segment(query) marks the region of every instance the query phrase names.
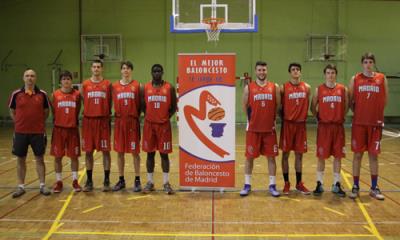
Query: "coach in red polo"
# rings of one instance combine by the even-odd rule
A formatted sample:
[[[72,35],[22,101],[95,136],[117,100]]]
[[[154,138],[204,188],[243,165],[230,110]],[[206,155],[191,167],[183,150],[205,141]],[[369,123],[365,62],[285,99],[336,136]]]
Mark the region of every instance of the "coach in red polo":
[[[12,197],[15,198],[19,197],[25,193],[24,183],[26,174],[26,158],[29,145],[31,146],[36,160],[36,168],[40,182],[40,193],[45,196],[50,195],[50,191],[45,185],[45,172],[44,155],[46,147],[45,122],[49,114],[49,103],[47,95],[45,91],[41,90],[35,85],[36,81],[36,75],[35,71],[31,69],[27,69],[24,73],[23,78],[25,84],[22,88],[15,91],[12,94],[9,101],[10,115],[14,123],[14,127],[13,146],[12,153],[17,156],[17,167],[18,185],[17,190],[13,193]]]

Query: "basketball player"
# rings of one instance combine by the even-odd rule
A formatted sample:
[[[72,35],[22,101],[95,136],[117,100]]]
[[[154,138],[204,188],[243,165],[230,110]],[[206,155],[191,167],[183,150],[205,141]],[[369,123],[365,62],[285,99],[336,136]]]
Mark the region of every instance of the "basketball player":
[[[54,128],[52,134],[51,151],[51,155],[55,157],[54,164],[55,164],[56,182],[53,187],[53,193],[59,193],[63,190],[62,173],[62,159],[66,154],[71,160],[71,168],[73,181],[72,186],[75,192],[80,192],[82,189],[78,182],[78,171],[79,165],[78,158],[80,155],[80,139],[78,125],[79,127],[79,114],[81,106],[81,99],[80,92],[72,87],[72,75],[68,70],[60,73],[61,88],[55,91],[52,98],[52,107]]]
[[[283,194],[288,195],[290,191],[289,170],[289,162],[288,162],[290,151],[294,151],[295,155],[296,187],[297,190],[303,194],[307,195],[311,193],[304,185],[302,181],[302,161],[303,155],[307,150],[306,122],[309,105],[310,91],[310,87],[308,84],[301,80],[301,65],[298,63],[290,63],[288,69],[290,76],[290,80],[281,86],[282,106],[282,124],[280,138],[280,147],[282,150],[282,170],[285,184],[284,185]]]
[[[36,160],[36,169],[40,182],[40,194],[47,196],[51,194],[50,190],[45,185],[45,170],[44,155],[46,147],[45,121],[49,114],[49,102],[46,92],[40,89],[36,84],[36,72],[32,69],[25,70],[23,75],[24,85],[22,88],[15,90],[12,94],[9,102],[10,114],[11,119],[14,121],[14,131],[12,152],[17,158],[17,167],[18,185],[17,190],[13,193],[12,197],[17,198],[25,194],[25,185],[24,185],[26,173],[26,158],[29,145],[31,146]]]
[[[99,60],[94,60],[91,65],[91,69],[92,75],[90,79],[84,81],[82,86],[83,102],[84,106],[82,128],[82,149],[86,152],[85,156],[87,173],[87,180],[82,191],[89,192],[93,191],[93,182],[92,178],[93,166],[93,150],[102,151],[103,158],[104,174],[103,191],[106,192],[111,190],[109,177],[110,173],[110,163],[111,159],[110,154],[110,135],[111,131],[110,126],[111,102],[111,84],[109,80],[104,79],[102,75],[103,69],[103,63]]]
[[[354,152],[353,163],[353,176],[354,184],[351,192],[349,196],[354,199],[358,197],[360,189],[359,184],[359,180],[362,156],[365,151],[368,151],[369,162],[371,175],[371,181],[370,196],[379,200],[384,200],[384,196],[378,187],[378,155],[380,152],[380,146],[382,134],[382,129],[384,125],[384,109],[387,103],[388,93],[387,81],[384,74],[374,71],[375,67],[375,56],[371,53],[365,53],[361,58],[363,71],[352,77],[349,85],[350,103],[350,107],[354,113],[352,125],[352,151]]]
[[[276,189],[276,165],[275,158],[278,154],[278,148],[275,127],[276,114],[280,104],[280,90],[278,84],[276,84],[267,80],[267,63],[263,61],[256,62],[255,71],[257,79],[244,87],[242,106],[244,111],[247,115],[248,122],[246,132],[246,150],[245,154],[246,158],[245,165],[245,182],[244,187],[240,192],[240,196],[247,196],[251,191],[251,176],[253,168],[254,159],[260,156],[260,154],[265,155],[268,160],[269,178],[269,192],[274,197],[279,197],[280,193]]]
[[[125,153],[131,153],[133,157],[134,161],[133,160],[135,171],[135,180],[133,188],[133,192],[139,192],[142,190],[140,180],[140,159],[139,155],[140,149],[140,127],[139,118],[141,109],[140,106],[140,98],[139,94],[140,90],[140,85],[138,81],[132,79],[133,64],[129,61],[125,61],[121,63],[121,80],[117,81],[112,84],[112,94],[115,112],[114,133],[114,149],[118,154],[118,158],[119,180],[113,188],[113,191],[118,191],[126,187],[124,175],[125,159]]]
[[[170,166],[168,154],[172,152],[172,136],[170,119],[176,111],[176,92],[174,87],[166,81],[162,79],[163,73],[163,67],[159,64],[154,64],[151,69],[152,77],[152,81],[145,84],[144,89],[144,94],[141,93],[145,115],[143,131],[143,140],[142,145],[143,151],[147,152],[147,175],[148,181],[143,190],[144,193],[148,193],[155,190],[153,177],[155,164],[155,151],[159,151],[161,158],[161,163],[163,172],[164,192],[168,194],[172,194],[173,190],[169,182],[169,172]]]
[[[328,64],[324,69],[325,83],[316,88],[312,99],[311,110],[313,114],[317,119],[318,126],[317,129],[317,149],[316,154],[318,159],[317,164],[317,184],[316,188],[313,192],[314,196],[319,196],[324,192],[323,185],[323,180],[325,165],[325,160],[332,155],[334,157],[333,166],[333,179],[332,192],[341,197],[345,197],[346,193],[344,192],[340,183],[341,158],[345,157],[345,134],[343,124],[345,120],[345,116],[348,110],[348,92],[346,87],[342,84],[336,82],[337,70],[336,66],[332,64]]]

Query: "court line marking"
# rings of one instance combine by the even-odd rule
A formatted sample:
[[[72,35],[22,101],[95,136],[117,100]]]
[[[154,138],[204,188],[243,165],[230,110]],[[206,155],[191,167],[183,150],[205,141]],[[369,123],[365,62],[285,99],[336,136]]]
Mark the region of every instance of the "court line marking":
[[[64,231],[56,232],[54,234],[69,235],[93,235],[116,236],[150,236],[155,237],[153,236],[162,237],[196,237],[258,237],[256,238],[265,237],[272,237],[293,238],[316,237],[335,237],[339,238],[360,237],[375,237],[375,235],[367,234],[223,234],[201,233],[167,233],[145,232],[140,233],[136,232],[86,232]]]
[[[100,205],[93,207],[85,210],[80,213],[86,214],[85,213],[91,212],[97,209],[102,208],[105,206],[103,205]]]
[[[317,221],[301,221],[297,222],[277,221],[259,221],[255,222],[251,221],[215,221],[215,224],[224,225],[279,225],[283,224],[292,225],[364,225],[368,223],[365,221],[337,221],[333,222]],[[83,220],[67,219],[63,219],[63,223],[70,223],[93,224],[118,224],[125,223],[123,224],[143,225],[141,224],[158,225],[162,224],[171,225],[194,224],[211,224],[210,221],[154,221],[150,222],[146,221],[136,221],[114,220]],[[20,219],[6,218],[4,219],[0,219],[0,222],[39,222],[53,222],[55,219]],[[383,225],[400,225],[400,221],[377,221],[376,224]]]
[[[149,195],[145,195],[147,196],[136,196],[127,198],[127,200],[134,200],[144,198],[148,198],[152,197]]]
[[[63,225],[60,223],[61,219],[65,212],[67,208],[71,201],[74,194],[74,190],[71,190],[67,198],[62,207],[58,213],[56,219],[54,220],[52,225],[48,232],[42,239],[45,240],[49,239],[58,229],[58,228]],[[85,167],[82,171],[81,169],[79,180],[78,178],[78,183],[80,183],[85,175],[86,171],[85,172],[86,168]]]
[[[332,209],[333,208],[324,207],[324,209],[333,213],[343,216],[345,216],[345,214],[339,211]]]
[[[368,223],[369,228],[372,233],[377,239],[382,240],[383,240],[382,236],[380,234],[371,218],[368,213],[365,207],[361,201],[360,198],[356,198],[355,200],[362,213],[364,216],[364,217]],[[344,180],[348,188],[351,189],[352,187],[348,179],[345,175],[343,170],[341,170],[342,177]]]
[[[302,200],[290,198],[289,197],[281,196],[280,199],[290,200],[293,201],[299,202]]]

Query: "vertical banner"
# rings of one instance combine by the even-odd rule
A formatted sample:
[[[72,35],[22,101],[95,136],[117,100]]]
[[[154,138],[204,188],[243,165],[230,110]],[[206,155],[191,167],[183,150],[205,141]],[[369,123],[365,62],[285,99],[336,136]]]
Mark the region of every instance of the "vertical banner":
[[[185,188],[203,187],[208,188],[219,188],[234,187],[235,183],[235,64],[235,54],[178,54],[179,80],[179,100],[178,104],[179,112],[179,149],[180,171],[180,187]]]

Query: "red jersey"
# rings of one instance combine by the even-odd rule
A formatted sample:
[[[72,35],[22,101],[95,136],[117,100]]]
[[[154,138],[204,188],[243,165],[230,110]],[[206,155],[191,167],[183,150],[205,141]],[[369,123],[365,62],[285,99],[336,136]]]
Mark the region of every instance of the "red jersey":
[[[169,110],[171,106],[171,86],[168,82],[164,82],[160,87],[153,87],[152,82],[145,83],[144,91],[144,95],[146,107],[145,120],[155,123],[164,123],[168,121],[170,117],[169,114]]]
[[[384,74],[380,73],[375,73],[374,77],[367,77],[361,73],[357,73],[354,78],[353,98],[354,104],[354,110],[353,123],[356,124],[362,125],[383,126],[384,121],[384,111],[386,95],[385,86],[384,82],[385,78]]]
[[[74,89],[69,93],[65,93],[58,89],[53,94],[52,104],[54,121],[54,125],[59,127],[72,128],[78,127],[78,123],[81,100],[79,91]]]
[[[138,81],[132,80],[131,82],[125,85],[122,84],[121,81],[114,82],[112,85],[112,97],[114,105],[115,112],[115,116],[119,117],[123,117],[130,116],[135,118],[139,118],[140,108],[140,100],[139,96],[140,86]]]
[[[275,84],[271,82],[267,82],[265,86],[261,87],[255,82],[251,82],[248,86],[249,93],[248,98],[248,102],[247,117],[248,115],[247,131],[254,132],[272,132],[275,126],[276,112],[276,88]]]
[[[284,120],[298,122],[305,122],[307,118],[308,109],[309,105],[309,90],[307,87],[305,82],[301,82],[297,85],[292,84],[291,82],[288,82],[283,85],[282,104],[283,112],[284,116]]]
[[[324,123],[344,123],[345,119],[345,99],[346,95],[345,86],[342,84],[337,83],[335,87],[331,88],[327,87],[325,84],[321,84],[318,88],[318,121]]]
[[[103,80],[100,82],[94,82],[89,79],[84,81],[82,87],[83,91],[84,107],[84,111],[83,113],[85,117],[108,117],[111,113],[111,85],[109,80]]]
[[[14,128],[16,133],[31,134],[38,134],[45,133],[45,109],[49,109],[49,103],[47,95],[45,91],[40,90],[36,85],[32,94],[26,93],[24,87],[13,92],[10,99],[9,104],[9,108],[15,110]]]

